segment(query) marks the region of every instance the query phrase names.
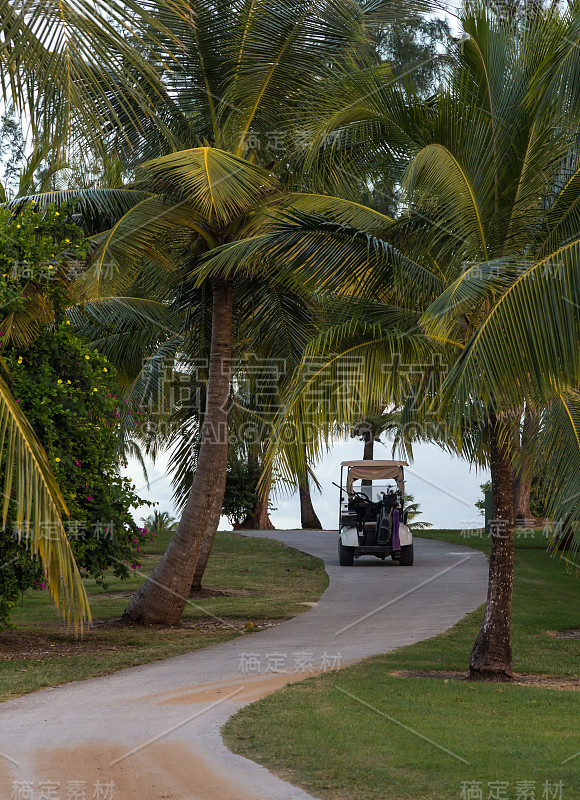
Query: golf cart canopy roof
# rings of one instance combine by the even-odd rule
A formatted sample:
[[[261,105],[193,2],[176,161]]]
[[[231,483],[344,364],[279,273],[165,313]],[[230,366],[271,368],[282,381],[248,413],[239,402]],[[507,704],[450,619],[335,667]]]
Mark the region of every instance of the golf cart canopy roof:
[[[348,493],[351,493],[354,481],[358,479],[375,480],[395,479],[400,488],[404,491],[404,474],[403,467],[408,465],[406,461],[378,460],[359,460],[357,461],[348,461],[342,462],[341,467],[348,468],[346,488]]]

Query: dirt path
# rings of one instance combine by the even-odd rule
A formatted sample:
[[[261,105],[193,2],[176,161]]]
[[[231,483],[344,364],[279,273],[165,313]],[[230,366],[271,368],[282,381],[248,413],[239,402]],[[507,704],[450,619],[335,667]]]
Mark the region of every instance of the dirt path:
[[[320,602],[314,608],[276,627],[186,655],[122,671],[112,675],[42,691],[0,705],[0,800],[44,795],[52,800],[161,800],[308,800],[311,796],[271,775],[266,769],[225,749],[219,733],[221,726],[237,709],[294,681],[432,636],[446,629],[485,600],[487,565],[483,553],[432,540],[417,539],[415,567],[403,568],[394,563],[362,558],[353,568],[339,568],[336,556],[336,535],[330,532],[272,531],[254,534],[274,538],[323,559],[331,582]],[[30,783],[28,796],[13,791]]]

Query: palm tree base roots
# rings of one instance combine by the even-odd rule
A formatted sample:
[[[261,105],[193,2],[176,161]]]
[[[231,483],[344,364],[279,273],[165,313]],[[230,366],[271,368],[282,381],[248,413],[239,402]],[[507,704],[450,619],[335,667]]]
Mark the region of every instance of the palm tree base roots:
[[[489,669],[470,669],[468,680],[472,682],[486,682],[509,683],[514,682],[514,677],[511,670],[507,671],[502,668],[494,668],[490,665]]]
[[[175,609],[175,613],[171,614],[168,610],[168,604],[163,602],[153,605],[148,597],[147,604],[135,603],[135,608],[128,607],[121,616],[120,620],[121,624],[129,626],[140,625],[140,626],[155,625],[160,625],[166,627],[177,625],[180,621],[182,615],[182,611],[181,607]],[[173,597],[166,592],[168,601],[173,602]],[[138,595],[135,595],[135,600],[139,600]],[[155,613],[157,608],[160,613]]]

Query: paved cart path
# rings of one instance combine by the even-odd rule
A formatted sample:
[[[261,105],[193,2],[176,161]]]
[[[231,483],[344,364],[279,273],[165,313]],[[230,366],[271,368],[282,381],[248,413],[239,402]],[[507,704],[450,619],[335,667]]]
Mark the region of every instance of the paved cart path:
[[[21,797],[47,798],[101,800],[306,800],[312,796],[280,780],[253,762],[228,752],[218,732],[225,721],[242,706],[322,667],[328,669],[428,638],[450,627],[485,600],[487,563],[482,553],[443,542],[415,539],[415,567],[407,568],[371,557],[358,560],[352,568],[339,568],[336,553],[336,532],[268,531],[254,534],[273,538],[323,559],[331,582],[319,603],[304,613],[277,626],[193,653],[125,670],[107,676],[45,690],[0,704],[0,800]],[[15,781],[33,783],[34,794],[13,794]]]

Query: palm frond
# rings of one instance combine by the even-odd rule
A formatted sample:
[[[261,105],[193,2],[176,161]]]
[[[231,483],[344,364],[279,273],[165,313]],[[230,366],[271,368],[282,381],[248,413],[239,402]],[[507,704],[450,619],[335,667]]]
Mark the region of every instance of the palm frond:
[[[5,526],[11,505],[15,508],[15,527],[19,540],[23,540],[42,564],[52,599],[68,621],[74,624],[75,629],[82,628],[84,622],[90,620],[90,610],[84,586],[62,523],[61,513],[68,513],[64,499],[49,466],[47,456],[5,381],[0,376],[0,451],[4,475],[2,517]]]
[[[149,161],[140,168],[139,176],[144,185],[159,193],[173,196],[187,203],[199,217],[218,225],[226,225],[241,214],[252,208],[265,194],[278,188],[277,181],[263,169],[225,151],[210,147],[202,147],[178,152]]]

